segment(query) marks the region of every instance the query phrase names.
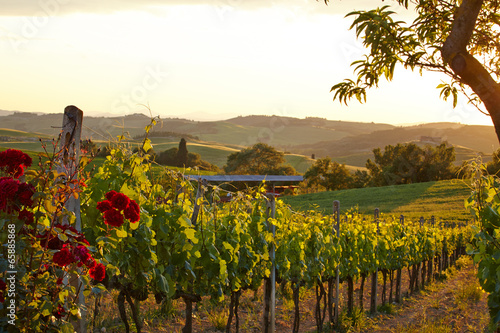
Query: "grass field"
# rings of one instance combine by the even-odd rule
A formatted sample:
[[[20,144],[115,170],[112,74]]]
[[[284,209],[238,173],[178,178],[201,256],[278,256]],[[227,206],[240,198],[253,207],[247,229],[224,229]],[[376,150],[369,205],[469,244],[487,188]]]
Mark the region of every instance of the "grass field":
[[[49,137],[45,134],[39,133],[30,133],[23,131],[11,129],[0,128],[0,136],[17,137],[31,137],[38,136],[44,138]]]
[[[414,184],[382,187],[332,191],[286,197],[282,199],[296,210],[304,210],[315,208],[320,210],[327,214],[332,213],[332,202],[339,199],[342,213],[354,208],[363,214],[373,214],[375,208],[379,208],[380,212],[385,215],[393,215],[398,218],[402,213],[407,219],[418,220],[422,215],[427,221],[433,214],[437,221],[470,221],[470,214],[464,209],[464,200],[469,196],[471,191],[466,181],[458,180],[449,180],[445,181],[431,182]]]

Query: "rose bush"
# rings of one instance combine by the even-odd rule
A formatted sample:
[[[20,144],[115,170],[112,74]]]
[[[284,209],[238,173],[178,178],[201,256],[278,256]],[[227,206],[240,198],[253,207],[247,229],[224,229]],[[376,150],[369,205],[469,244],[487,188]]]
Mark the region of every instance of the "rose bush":
[[[90,246],[83,234],[74,228],[75,215],[64,208],[68,198],[78,196],[80,183],[74,175],[64,175],[57,171],[59,162],[58,153],[48,154],[41,158],[37,168],[26,171],[32,164],[31,157],[19,150],[10,149],[0,152],[0,222],[2,245],[0,260],[0,331],[38,332],[74,332],[71,322],[81,317],[81,307],[76,301],[80,292],[90,292],[90,278],[98,282],[105,278],[105,266],[93,258],[94,248]]]

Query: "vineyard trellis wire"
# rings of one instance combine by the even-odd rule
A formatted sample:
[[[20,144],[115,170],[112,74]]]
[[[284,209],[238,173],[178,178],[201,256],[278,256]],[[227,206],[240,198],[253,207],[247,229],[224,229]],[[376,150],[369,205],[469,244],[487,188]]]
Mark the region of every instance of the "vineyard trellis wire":
[[[319,332],[323,329],[327,311],[329,324],[338,324],[340,303],[338,284],[346,282],[348,291],[347,310],[352,313],[354,306],[353,282],[360,278],[363,286],[364,279],[379,270],[384,277],[383,294],[386,290],[386,276],[391,282],[389,302],[392,298],[392,282],[396,273],[395,300],[401,302],[401,271],[406,267],[410,276],[410,291],[415,290],[432,279],[434,271],[440,272],[455,261],[458,255],[464,253],[465,243],[473,235],[470,226],[437,225],[433,223],[412,222],[385,216],[374,216],[374,221],[353,211],[340,215],[340,202],[334,202],[334,214],[326,215],[314,210],[296,212],[280,200],[267,197],[262,187],[234,193],[230,202],[220,203],[220,188],[199,182],[194,183],[186,180],[182,174],[165,169],[162,175],[152,173],[150,156],[143,153],[152,145],[146,135],[139,150],[133,151],[121,135],[103,164],[84,177],[86,186],[79,189],[83,233],[92,247],[95,259],[106,265],[106,277],[102,283],[95,282],[84,292],[88,296],[92,292],[101,295],[104,288],[119,290],[118,307],[127,332],[130,331],[125,310],[126,303],[130,306],[137,331],[141,332],[140,303],[153,293],[159,302],[168,299],[182,299],[186,307],[184,332],[192,332],[192,305],[207,296],[214,302],[223,302],[230,298],[230,315],[227,325],[228,331],[234,318],[238,329],[238,307],[241,290],[258,290],[266,280],[266,293],[263,317],[263,331],[273,331],[275,304],[273,274],[277,283],[289,283],[292,289],[295,313],[293,331],[298,332],[300,324],[299,288],[314,288],[316,297],[315,318]],[[127,222],[116,225],[108,224],[97,204],[110,197],[110,193],[120,193],[134,201],[140,206],[140,222]],[[377,279],[373,279],[372,291],[377,294]],[[154,120],[146,128],[146,134],[154,124]],[[81,163],[89,163],[83,157]]]
[[[225,296],[231,299],[230,313],[234,315],[238,329],[238,298],[241,290],[258,288],[276,274],[276,282],[289,281],[296,296],[302,286],[317,289],[315,316],[318,330],[322,330],[326,309],[333,309],[332,291],[326,292],[323,283],[334,286],[333,281],[348,282],[348,311],[354,310],[353,281],[361,276],[368,276],[378,269],[391,278],[396,271],[396,301],[401,301],[401,270],[406,267],[410,274],[410,290],[416,289],[424,265],[437,266],[440,273],[449,262],[445,257],[464,252],[465,241],[471,236],[468,226],[457,228],[439,227],[431,223],[426,225],[386,217],[378,218],[380,233],[376,232],[376,225],[355,212],[345,213],[337,235],[334,226],[334,215],[324,215],[315,211],[296,212],[279,200],[274,202],[271,215],[268,199],[263,188],[234,193],[232,202],[220,205],[219,188],[198,182],[194,185],[179,174],[166,171],[161,184],[152,182],[145,174],[127,172],[127,164],[141,157],[116,148],[105,162],[98,174],[81,195],[96,198],[85,201],[84,209],[90,234],[101,221],[94,204],[108,191],[113,190],[124,192],[141,203],[141,219],[151,231],[145,256],[128,257],[126,263],[118,264],[110,261],[111,267],[119,267],[114,276],[133,291],[140,289],[164,298],[183,298],[188,308],[190,302],[199,301],[203,295],[222,302]],[[143,261],[149,257],[152,274],[143,281],[135,279],[130,270],[131,261]],[[139,239],[137,232],[124,226],[125,237],[115,237],[121,253],[137,246],[130,240]],[[265,298],[264,309],[269,309],[271,318],[263,316],[263,330],[269,332],[274,324],[273,286],[271,282],[271,295]],[[104,259],[113,257],[115,251],[103,237],[99,246]],[[299,304],[295,304],[294,331],[298,331],[300,322]],[[329,312],[329,321],[338,317],[340,301],[336,300],[334,313]],[[191,332],[190,311],[186,311],[186,324],[182,332]],[[430,268],[427,272],[427,281],[433,277]],[[135,276],[142,276],[142,272],[135,270]],[[275,246],[275,261],[271,258]],[[270,224],[276,228],[274,236]],[[139,168],[137,160],[133,167]],[[141,165],[149,162],[142,160]]]

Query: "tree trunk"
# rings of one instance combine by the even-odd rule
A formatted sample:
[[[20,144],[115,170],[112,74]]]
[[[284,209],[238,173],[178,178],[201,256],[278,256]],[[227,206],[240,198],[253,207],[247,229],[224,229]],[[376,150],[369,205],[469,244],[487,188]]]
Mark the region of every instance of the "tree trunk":
[[[322,282],[318,280],[316,284],[316,307],[315,314],[316,320],[317,332],[322,332],[323,328],[324,319],[325,319],[327,303],[326,301],[327,293],[325,290]],[[323,312],[321,308],[321,303],[322,299],[324,304],[323,308]]]
[[[267,333],[268,332],[270,331],[271,321],[270,309],[271,305],[270,306],[271,300],[271,279],[269,278],[265,278],[264,281],[264,303],[263,324],[263,332]]]
[[[393,302],[393,288],[394,274],[394,270],[390,270],[389,276],[390,284],[389,299],[389,303],[392,304]]]
[[[434,261],[434,257],[433,257],[428,260],[427,276],[427,284],[430,284],[431,280],[432,282],[433,271]]]
[[[235,300],[235,292],[233,291],[232,290],[231,295],[229,309],[229,313],[227,322],[226,327],[226,333],[230,333],[231,331],[231,325],[233,317],[234,312]]]
[[[387,270],[384,269],[383,271],[382,269],[383,283],[381,298],[382,305],[385,305],[387,301],[386,293],[387,287],[386,289],[387,283]]]
[[[461,82],[467,85],[474,91],[484,104],[487,110],[490,115],[496,131],[498,139],[500,143],[500,86],[478,60],[468,53],[467,48],[473,33],[479,13],[483,4],[484,0],[463,0],[460,6],[455,13],[452,28],[450,33],[443,45],[441,51],[441,55],[444,61],[450,66],[454,73],[460,77]]]
[[[332,327],[334,323],[334,303],[333,290],[335,287],[335,281],[336,279],[332,277],[331,276],[328,280],[328,313],[329,317],[330,327]]]
[[[235,313],[235,324],[236,332],[239,332],[239,312],[238,314],[239,308],[239,301],[241,293],[241,289],[240,288],[235,294],[234,315]]]
[[[366,276],[365,274],[361,274],[361,280],[359,292],[358,298],[359,296],[359,306],[362,312],[363,310],[364,312],[364,298],[363,300],[364,292],[364,283],[365,285]]]
[[[401,295],[401,286],[402,274],[402,270],[400,269],[397,270],[396,283],[396,296],[395,294],[396,301],[397,303],[401,303],[402,300]]]
[[[300,317],[299,298],[300,284],[296,283],[293,283],[292,286],[293,295],[294,309],[294,321],[292,331],[294,333],[298,333],[299,331],[300,321]]]
[[[191,333],[192,331],[192,302],[190,299],[186,298],[184,298],[185,306],[185,324],[183,328],[182,329],[182,333]]]
[[[349,315],[352,315],[354,308],[354,286],[353,279],[350,275],[348,278],[347,276],[348,291],[347,289],[348,297],[348,303],[347,308],[348,306],[348,311]]]
[[[125,327],[125,332],[128,333],[130,332],[130,330],[127,318],[125,307],[125,293],[122,289],[119,294],[117,300],[118,307],[120,315]]]
[[[426,261],[423,261],[421,264],[421,289],[423,290],[425,286],[426,269],[427,267]]]

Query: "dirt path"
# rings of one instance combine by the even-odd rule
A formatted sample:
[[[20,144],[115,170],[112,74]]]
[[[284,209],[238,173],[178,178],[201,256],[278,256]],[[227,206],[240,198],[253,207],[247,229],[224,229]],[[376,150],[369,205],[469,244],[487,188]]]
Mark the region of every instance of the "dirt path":
[[[362,332],[395,332],[399,333],[408,332],[487,332],[489,317],[487,305],[487,294],[480,289],[476,275],[476,271],[471,262],[442,282],[436,282],[418,294],[404,300],[403,304],[396,307],[394,315],[380,315],[371,319],[372,323],[370,328]]]
[[[362,315],[359,327],[350,327],[342,332],[405,333],[423,333],[488,332],[489,315],[487,305],[487,295],[480,289],[475,270],[470,259],[465,260],[459,259],[463,267],[448,274],[447,279],[442,282],[434,282],[423,290],[404,299],[401,305],[393,305],[389,314],[379,313],[372,317]],[[182,302],[176,300],[169,311],[174,315],[169,319],[164,318],[152,298],[142,304],[144,321],[143,333],[180,332],[184,323],[183,316],[184,306]],[[193,319],[193,333],[211,333],[224,331],[226,317],[223,313],[228,309],[213,308],[207,301],[203,301]],[[240,332],[247,333],[261,332],[261,314],[262,300],[255,300],[253,292],[243,293],[240,303]],[[316,332],[314,317],[314,290],[305,290],[301,300],[301,317],[300,332],[307,333]],[[106,327],[106,333],[124,332],[124,330],[112,297],[107,296],[105,304],[101,309],[102,313],[99,327]],[[293,313],[293,302],[280,297],[277,306],[276,333],[287,333],[292,331]],[[369,280],[364,294],[365,314],[369,309]],[[403,274],[403,293],[407,293],[408,275]],[[341,285],[341,303],[346,300],[346,288]],[[355,284],[356,300],[358,299],[359,284]]]

